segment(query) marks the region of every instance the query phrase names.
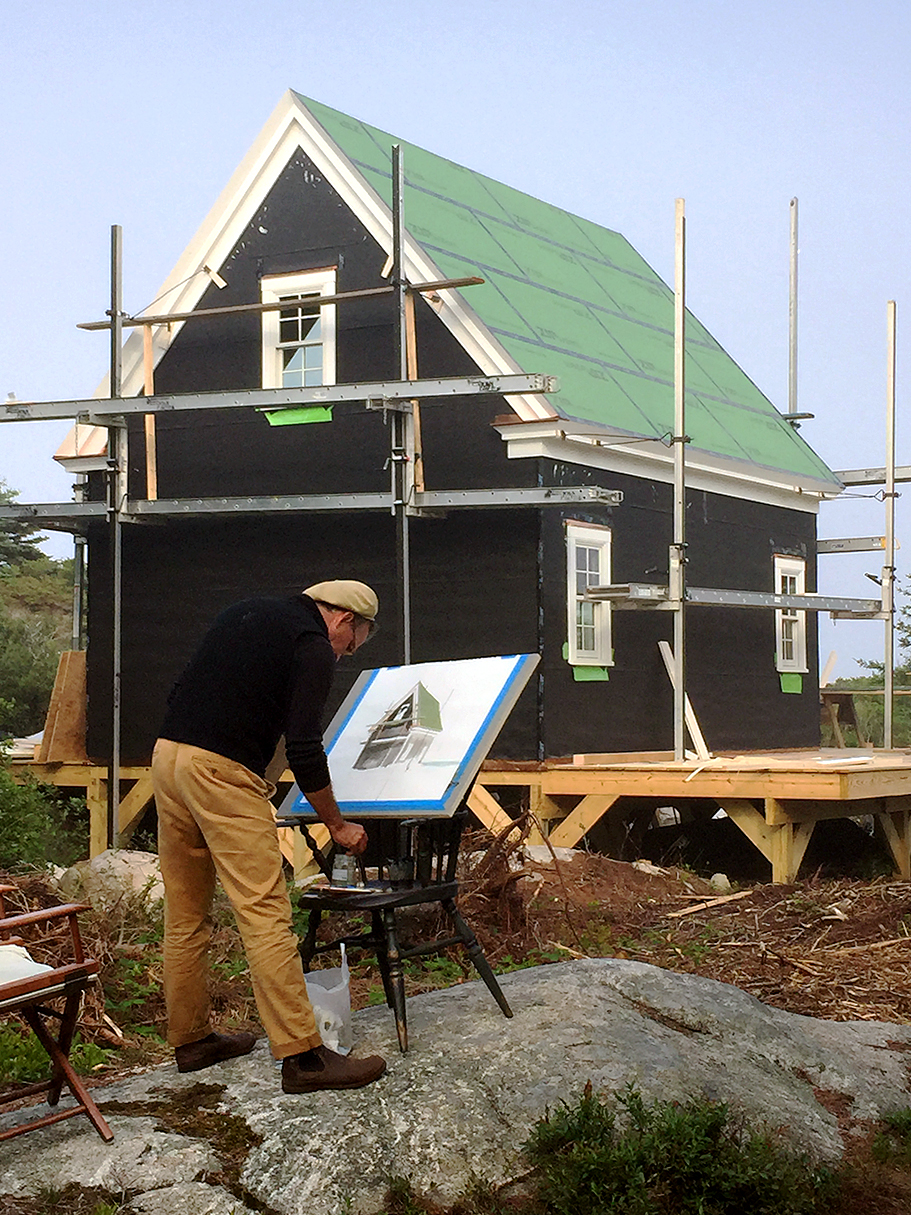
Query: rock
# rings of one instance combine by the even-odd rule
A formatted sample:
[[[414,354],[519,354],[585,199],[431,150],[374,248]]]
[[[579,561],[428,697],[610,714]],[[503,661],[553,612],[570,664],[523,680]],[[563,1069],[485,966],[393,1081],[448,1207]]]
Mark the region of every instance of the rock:
[[[384,1053],[390,1065],[385,1078],[362,1090],[285,1097],[280,1091],[280,1074],[263,1040],[250,1055],[205,1071],[204,1082],[224,1086],[217,1098],[219,1111],[242,1117],[262,1141],[249,1151],[240,1179],[250,1205],[260,1204],[284,1215],[333,1215],[349,1206],[352,1212],[377,1212],[390,1175],[409,1176],[414,1186],[442,1203],[450,1203],[477,1177],[501,1182],[525,1170],[519,1147],[548,1107],[576,1102],[589,1079],[595,1091],[609,1096],[632,1081],[648,1100],[702,1097],[727,1102],[754,1125],[779,1129],[794,1146],[822,1161],[837,1161],[845,1149],[835,1107],[851,1120],[873,1119],[910,1105],[905,1052],[911,1049],[911,1026],[869,1022],[825,1022],[769,1008],[736,987],[627,960],[587,959],[512,972],[500,980],[515,1017],[505,1020],[482,983],[474,982],[408,999],[410,1051],[398,1053],[393,1016],[385,1006],[354,1013],[355,1054]],[[158,1131],[141,1103],[184,1090],[200,1076],[181,1077],[171,1064],[94,1091],[103,1111],[106,1102],[135,1103],[137,1116],[111,1116],[116,1142],[106,1147],[83,1117],[4,1143],[0,1194],[29,1194],[66,1180],[160,1192],[142,1200],[173,1204],[134,1208],[143,1215],[170,1209],[196,1213],[181,1197],[217,1154],[215,1145]],[[14,1112],[0,1117],[0,1131],[25,1115]]]
[[[523,851],[525,859],[540,865],[554,864],[554,855],[558,862],[570,862],[577,856],[585,854],[581,851],[576,849],[560,847],[552,847],[545,844],[538,845],[525,845]]]
[[[96,910],[106,911],[125,895],[141,897],[148,905],[164,900],[164,887],[161,879],[159,861],[156,854],[138,851],[108,849],[89,861],[78,862],[65,871],[56,883],[58,891],[68,899],[90,902]]]
[[[640,872],[655,876],[669,876],[671,871],[668,869],[655,865],[648,861],[643,859],[639,859],[632,862],[631,867]]]
[[[5,1144],[0,1174],[0,1195],[34,1195],[45,1189],[59,1188],[69,1182],[117,1191],[130,1189],[151,1190],[196,1178],[201,1172],[218,1169],[218,1158],[206,1142],[155,1130],[155,1117],[110,1116],[108,1120],[115,1137],[111,1144],[104,1144],[86,1119],[73,1120],[24,1135]]]
[[[720,895],[731,893],[732,889],[732,885],[726,874],[720,872],[712,875],[710,879],[710,886]]]
[[[220,1186],[211,1186],[201,1181],[177,1184],[141,1195],[125,1206],[122,1211],[143,1215],[173,1215],[177,1211],[182,1215],[254,1215],[253,1211]]]

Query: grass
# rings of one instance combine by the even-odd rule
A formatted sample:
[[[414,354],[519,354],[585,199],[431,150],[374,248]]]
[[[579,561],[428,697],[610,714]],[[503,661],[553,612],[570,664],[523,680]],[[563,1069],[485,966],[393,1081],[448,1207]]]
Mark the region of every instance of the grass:
[[[884,1115],[881,1129],[876,1133],[871,1146],[871,1154],[878,1163],[896,1165],[906,1170],[911,1170],[911,1109],[907,1108]]]

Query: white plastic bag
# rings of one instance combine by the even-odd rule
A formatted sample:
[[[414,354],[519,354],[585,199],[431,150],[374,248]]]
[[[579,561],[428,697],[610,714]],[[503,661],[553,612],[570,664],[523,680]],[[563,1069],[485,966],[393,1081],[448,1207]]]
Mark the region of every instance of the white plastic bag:
[[[353,1043],[351,1020],[349,973],[344,944],[341,948],[341,966],[307,973],[305,979],[317,1026],[325,1046],[339,1054],[348,1055]]]

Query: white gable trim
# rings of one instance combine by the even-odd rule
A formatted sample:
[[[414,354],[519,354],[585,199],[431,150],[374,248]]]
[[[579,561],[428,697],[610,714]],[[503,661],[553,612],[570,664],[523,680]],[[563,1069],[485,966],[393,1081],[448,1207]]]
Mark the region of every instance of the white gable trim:
[[[173,269],[147,312],[152,315],[193,311],[211,280],[202,267],[219,272],[291,157],[300,149],[309,157],[387,254],[392,250],[392,214],[387,205],[332,140],[292,90],[287,91]],[[453,290],[439,292],[438,316],[485,374],[506,374],[524,371],[493,337],[468,304]],[[123,350],[122,392],[126,396],[138,395],[143,386],[143,358],[141,330],[135,329],[128,337]],[[411,281],[434,281],[446,277],[415,240],[406,234],[404,245],[406,274]],[[509,403],[520,418],[527,420],[557,417],[556,412],[543,396],[509,397]],[[153,330],[153,350],[156,366],[184,322],[176,322]],[[109,381],[107,375],[95,391],[96,398],[109,396]],[[546,374],[547,367],[534,369]]]
[[[552,424],[538,422],[529,424],[513,423],[495,427],[507,445],[507,455],[509,459],[544,458],[670,484],[674,481],[673,453],[658,441],[626,445],[616,436],[610,437],[605,430],[602,440],[587,431],[585,436],[572,434],[564,423]],[[835,497],[840,491],[827,482],[809,482],[805,477],[798,482],[786,473],[779,474],[750,465],[748,470],[739,468],[735,462],[695,449],[688,449],[686,455],[686,485],[690,488],[816,514],[821,501]]]

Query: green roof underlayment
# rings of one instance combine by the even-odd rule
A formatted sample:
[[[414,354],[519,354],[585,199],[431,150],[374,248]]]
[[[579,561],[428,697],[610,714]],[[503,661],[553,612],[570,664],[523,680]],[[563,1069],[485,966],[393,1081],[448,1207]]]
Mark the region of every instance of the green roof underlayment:
[[[611,432],[658,438],[674,433],[673,380],[674,318],[673,293],[623,236],[412,145],[310,99],[300,97],[315,119],[385,202],[391,206],[391,144],[402,144],[405,180],[405,227],[446,276],[480,275],[486,282],[465,291],[467,302],[524,372],[558,375],[562,391],[548,399],[563,417],[608,427]],[[694,447],[723,457],[839,485],[829,469],[696,318],[688,312],[686,349],[687,429]]]

